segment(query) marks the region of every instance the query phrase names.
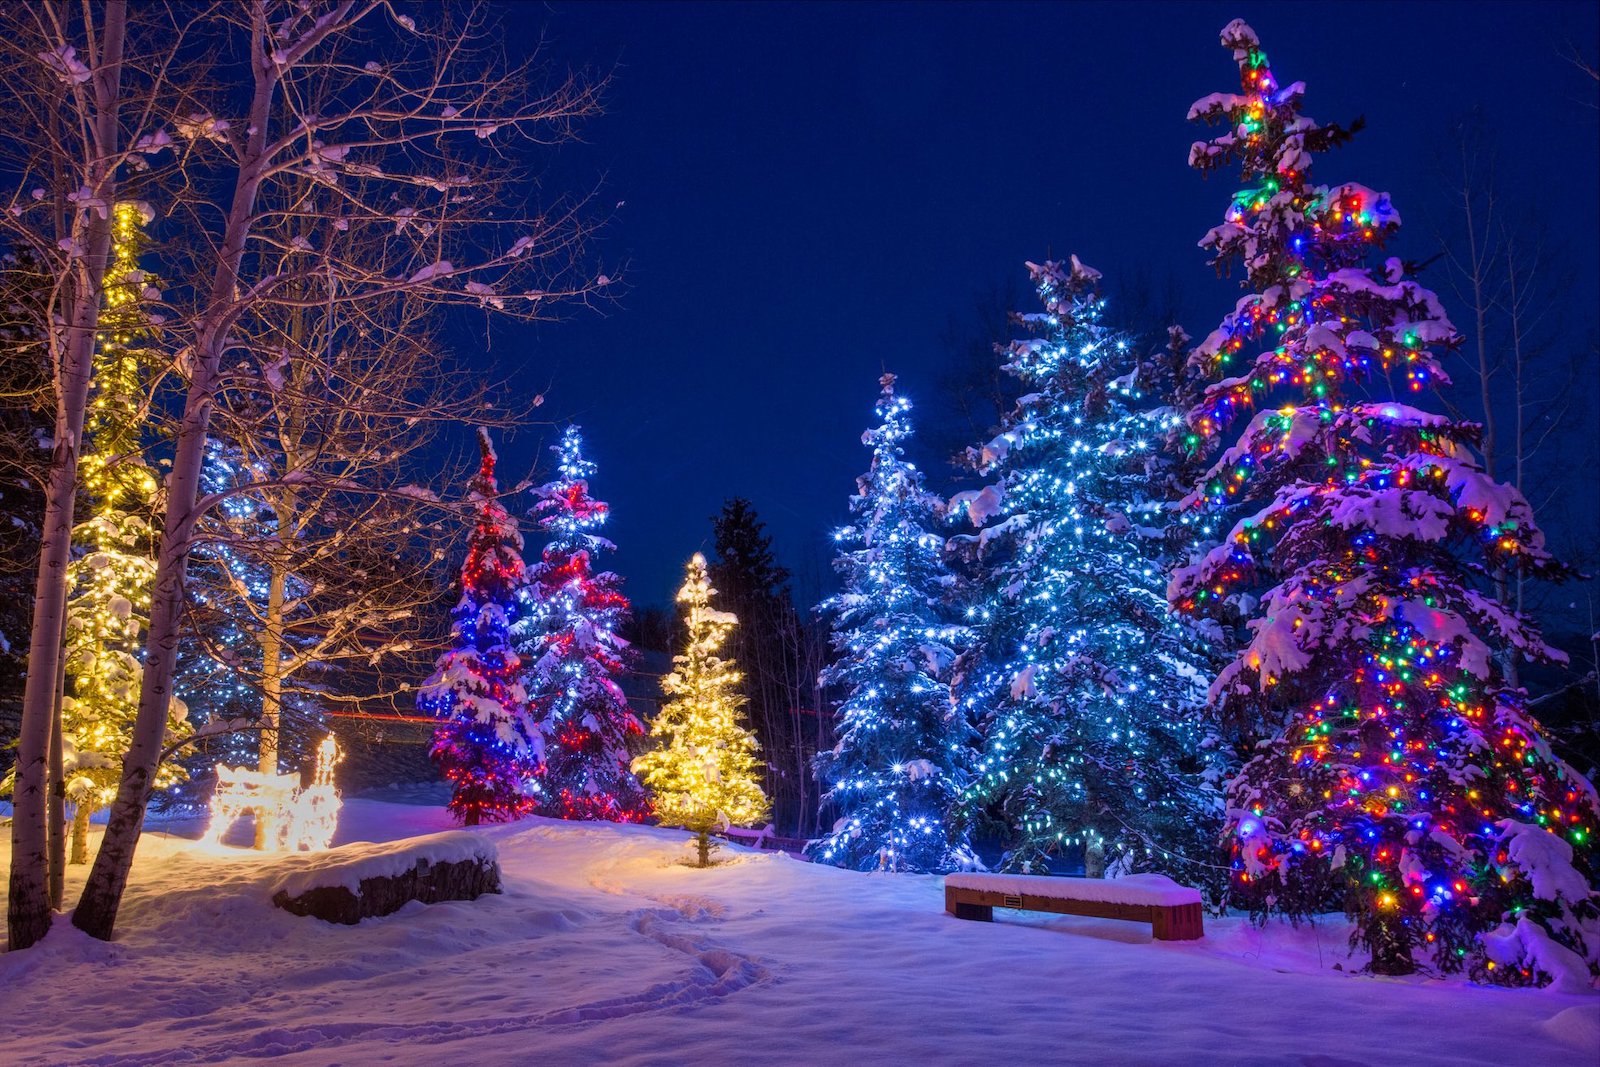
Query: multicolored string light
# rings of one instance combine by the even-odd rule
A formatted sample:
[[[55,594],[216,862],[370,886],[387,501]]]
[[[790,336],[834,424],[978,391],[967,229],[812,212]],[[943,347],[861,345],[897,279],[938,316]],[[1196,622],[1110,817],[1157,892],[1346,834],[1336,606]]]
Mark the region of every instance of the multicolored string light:
[[[1599,808],[1592,785],[1550,753],[1520,691],[1507,687],[1500,660],[1549,655],[1533,623],[1497,602],[1473,577],[1494,568],[1559,578],[1528,504],[1513,488],[1495,483],[1469,458],[1477,427],[1412,406],[1410,398],[1449,383],[1439,360],[1458,339],[1438,300],[1394,257],[1372,264],[1400,224],[1389,197],[1353,183],[1328,188],[1310,183],[1311,157],[1350,134],[1300,115],[1303,84],[1280,85],[1249,26],[1235,21],[1222,34],[1241,67],[1241,94],[1215,94],[1196,103],[1190,117],[1224,124],[1226,132],[1191,149],[1191,163],[1204,171],[1236,163],[1247,183],[1203,242],[1218,263],[1243,262],[1250,291],[1195,353],[1190,368],[1211,381],[1188,419],[1190,448],[1216,457],[1188,502],[1201,509],[1248,509],[1219,547],[1173,576],[1173,604],[1189,613],[1248,611],[1251,640],[1213,686],[1214,696],[1269,729],[1269,737],[1229,787],[1229,830],[1239,897],[1254,907],[1302,916],[1342,902],[1379,973],[1406,973],[1420,965],[1537,982],[1537,964],[1507,966],[1494,958],[1495,927],[1529,917],[1561,944],[1580,949],[1593,902],[1538,891],[1556,883],[1535,869],[1535,854],[1593,884],[1592,837]],[[1217,453],[1219,437],[1247,415],[1250,419],[1232,445]]]

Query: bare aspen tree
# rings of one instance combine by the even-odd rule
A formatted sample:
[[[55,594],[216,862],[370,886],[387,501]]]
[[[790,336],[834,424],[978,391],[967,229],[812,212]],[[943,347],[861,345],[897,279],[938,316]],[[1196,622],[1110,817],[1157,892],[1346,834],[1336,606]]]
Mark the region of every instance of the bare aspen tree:
[[[416,19],[379,0],[256,1],[215,7],[194,19],[185,9],[186,32],[206,40],[216,64],[205,84],[178,98],[160,135],[183,167],[184,185],[165,211],[163,278],[174,279],[165,336],[187,385],[176,433],[152,603],[139,713],[108,827],[72,921],[94,937],[110,938],[134,855],[160,754],[185,601],[185,571],[201,517],[213,502],[199,493],[204,452],[220,390],[235,363],[258,350],[249,323],[279,321],[275,311],[323,299],[306,291],[312,279],[350,314],[400,293],[425,306],[470,306],[532,318],[596,291],[606,280],[580,270],[584,204],[563,201],[541,210],[526,203],[532,187],[515,163],[528,146],[565,140],[598,106],[597,86],[576,77],[554,77],[534,61],[503,58],[481,8],[418,7]],[[353,232],[385,239],[345,243],[338,235]],[[305,256],[284,257],[284,240]],[[297,195],[309,185],[321,191],[314,198]]]
[[[1566,285],[1553,275],[1553,259],[1539,231],[1536,217],[1526,208],[1513,215],[1502,207],[1495,154],[1490,135],[1476,116],[1461,123],[1449,148],[1456,225],[1442,229],[1439,238],[1457,299],[1471,309],[1471,324],[1465,329],[1467,370],[1476,381],[1483,435],[1478,448],[1485,471],[1492,477],[1502,477],[1530,499],[1534,500],[1538,453],[1562,427],[1583,360],[1577,352],[1564,359],[1548,340],[1549,325]],[[1523,611],[1526,605],[1527,583],[1525,574],[1501,568],[1490,573],[1497,599]],[[1502,651],[1508,681],[1520,685],[1520,659],[1513,648]]]
[[[1502,235],[1504,295],[1501,305],[1504,332],[1503,349],[1511,380],[1511,484],[1545,510],[1557,505],[1557,494],[1549,491],[1550,466],[1538,462],[1540,454],[1565,427],[1584,362],[1582,352],[1560,333],[1558,324],[1567,283],[1554,273],[1554,261],[1542,235],[1532,225],[1506,226]],[[1519,571],[1514,577],[1513,606],[1520,612],[1526,608],[1527,577]],[[1565,355],[1555,350],[1558,345],[1570,349]]]
[[[348,665],[379,681],[387,661],[412,650],[424,639],[426,610],[451,591],[433,571],[457,522],[429,522],[444,510],[419,459],[442,425],[487,419],[485,391],[464,373],[453,374],[434,346],[428,306],[403,294],[347,304],[320,276],[307,279],[290,305],[275,303],[255,310],[242,326],[255,348],[222,378],[213,426],[213,477],[194,551],[208,562],[190,598],[194,639],[205,645],[211,662],[259,695],[261,714],[248,728],[258,739],[257,766],[264,773],[279,773],[282,739],[301,706],[343,701],[326,673]],[[358,707],[394,694],[371,692],[348,698]],[[280,254],[286,260],[306,254],[290,236]],[[258,815],[255,842],[261,848],[272,829]],[[243,633],[248,651],[223,641]],[[362,238],[339,232],[340,244]]]
[[[1485,132],[1474,123],[1462,125],[1455,147],[1459,157],[1458,185],[1455,190],[1462,225],[1460,241],[1446,243],[1446,255],[1452,267],[1458,296],[1472,311],[1471,347],[1483,421],[1481,453],[1485,471],[1494,479],[1499,456],[1499,422],[1494,401],[1496,377],[1504,370],[1490,339],[1490,322],[1494,306],[1499,302],[1501,283],[1499,266],[1504,252],[1497,243],[1501,230],[1495,175],[1496,162],[1492,148],[1485,143]]]
[[[111,214],[125,141],[123,91],[129,79],[124,54],[129,11],[124,0],[112,0],[102,5],[44,2],[5,6],[0,16],[0,80],[13,112],[0,136],[0,152],[19,180],[0,215],[0,234],[35,258],[49,279],[47,343],[55,403],[52,453],[49,465],[15,779],[8,914],[10,948],[26,948],[44,936],[50,926],[50,870],[47,825],[47,759],[57,709],[66,585],[82,438],[95,335],[111,241]]]

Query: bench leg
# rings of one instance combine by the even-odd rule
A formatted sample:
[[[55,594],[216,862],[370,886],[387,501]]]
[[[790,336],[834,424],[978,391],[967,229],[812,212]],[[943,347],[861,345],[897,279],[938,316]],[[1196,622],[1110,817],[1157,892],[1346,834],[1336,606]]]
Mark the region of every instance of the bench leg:
[[[1152,914],[1152,927],[1153,939],[1166,941],[1193,940],[1203,938],[1203,914],[1201,904],[1190,904],[1169,908],[1155,907]]]
[[[993,922],[993,906],[964,903],[954,903],[948,910],[958,919]]]

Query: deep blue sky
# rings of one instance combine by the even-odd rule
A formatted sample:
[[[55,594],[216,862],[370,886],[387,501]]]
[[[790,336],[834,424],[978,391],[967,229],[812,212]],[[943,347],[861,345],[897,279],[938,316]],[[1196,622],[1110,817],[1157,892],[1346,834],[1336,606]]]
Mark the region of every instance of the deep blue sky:
[[[948,324],[1026,260],[1074,252],[1113,279],[1138,269],[1181,282],[1189,333],[1204,336],[1237,295],[1214,278],[1194,243],[1220,215],[1232,186],[1188,171],[1186,149],[1202,133],[1184,120],[1194,98],[1236,88],[1236,70],[1216,34],[1236,14],[1256,27],[1280,80],[1308,82],[1308,114],[1330,121],[1365,115],[1369,126],[1354,145],[1318,164],[1320,181],[1356,180],[1392,192],[1408,226],[1399,251],[1420,258],[1432,253],[1428,219],[1445,208],[1435,157],[1452,119],[1481,104],[1496,131],[1511,178],[1567,241],[1578,336],[1596,322],[1597,134],[1594,84],[1560,55],[1569,39],[1592,57],[1598,35],[1595,4],[1417,4],[711,5],[526,3],[511,10],[515,49],[545,36],[550,57],[568,65],[616,66],[607,115],[587,128],[585,145],[564,150],[550,177],[564,183],[602,182],[602,203],[624,202],[597,250],[610,265],[625,264],[626,294],[619,306],[546,325],[496,329],[492,355],[536,391],[552,384],[543,414],[581,421],[600,469],[592,488],[613,505],[616,564],[638,604],[668,603],[687,555],[709,545],[709,516],[732,494],[752,499],[807,590],[826,561],[825,531],[843,519],[882,367],[900,373],[904,390],[926,410],[945,359]],[[524,430],[502,448],[508,481],[525,471],[546,428]],[[947,478],[938,456],[923,457],[937,485]]]

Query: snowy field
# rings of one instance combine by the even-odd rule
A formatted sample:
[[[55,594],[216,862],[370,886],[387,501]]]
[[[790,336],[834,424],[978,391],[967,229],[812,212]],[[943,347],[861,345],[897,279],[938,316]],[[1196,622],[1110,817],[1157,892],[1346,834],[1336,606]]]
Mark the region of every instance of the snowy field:
[[[1207,920],[1208,937],[1196,943],[1151,943],[1147,927],[1104,920],[1010,915],[991,925],[947,918],[938,877],[862,875],[730,848],[713,871],[685,867],[686,836],[670,830],[536,820],[483,830],[498,844],[506,882],[504,895],[406,910],[349,928],[291,916],[269,905],[269,888],[294,861],[212,849],[155,831],[144,838],[115,944],[92,942],[61,921],[38,949],[0,956],[0,987],[7,1003],[2,1058],[6,1064],[190,1064],[269,1058],[282,1064],[1011,1064],[1287,1064],[1321,1067],[1392,1064],[1585,1065],[1600,1063],[1600,997],[1479,988],[1456,981],[1374,979],[1347,974],[1343,928],[1257,930],[1238,920]],[[341,841],[384,841],[451,828],[441,808],[353,799],[345,806]]]

